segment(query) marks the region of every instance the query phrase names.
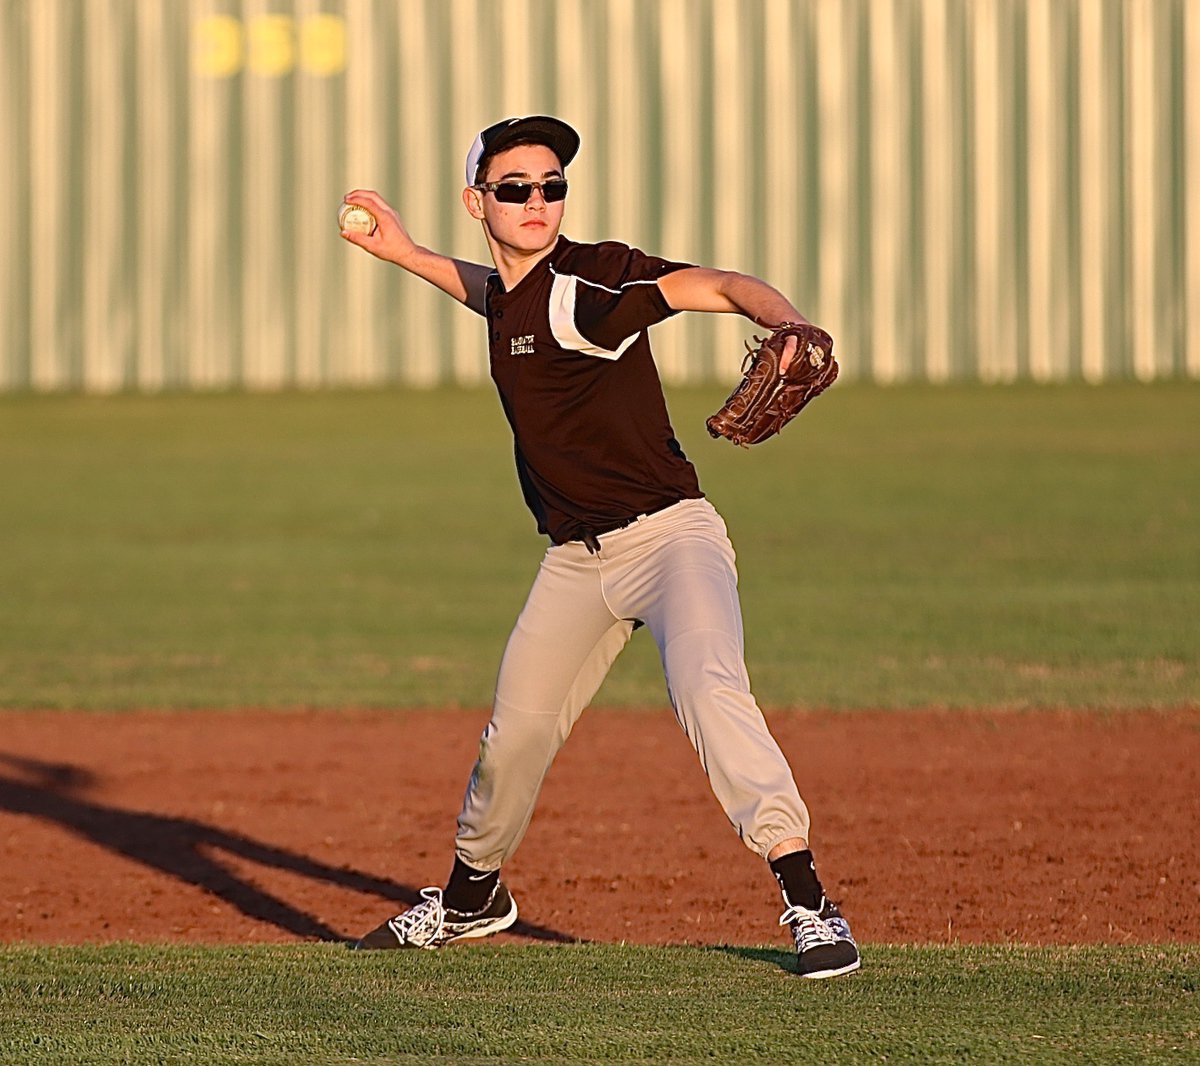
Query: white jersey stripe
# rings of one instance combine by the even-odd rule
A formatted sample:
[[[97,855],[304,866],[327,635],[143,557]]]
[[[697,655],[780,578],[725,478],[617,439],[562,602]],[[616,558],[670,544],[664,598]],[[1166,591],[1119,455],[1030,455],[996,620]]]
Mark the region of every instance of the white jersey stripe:
[[[632,286],[643,285],[658,285],[658,278],[637,279],[623,283],[616,289],[585,278],[577,277],[576,280],[597,289],[619,295]],[[551,273],[557,277],[570,275],[560,275],[551,263],[549,267]]]
[[[592,344],[578,329],[575,317],[577,283],[582,280],[576,276],[555,273],[549,300],[549,323],[554,338],[561,348],[611,360],[617,360],[640,335],[640,331],[627,337],[616,350],[606,349]],[[605,289],[611,292],[619,292],[620,290]]]

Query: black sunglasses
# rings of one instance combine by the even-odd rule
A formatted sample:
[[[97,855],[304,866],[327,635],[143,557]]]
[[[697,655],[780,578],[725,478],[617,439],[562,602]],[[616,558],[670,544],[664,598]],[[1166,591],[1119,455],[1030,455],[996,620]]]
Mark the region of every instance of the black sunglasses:
[[[523,204],[528,202],[535,187],[540,190],[545,202],[552,203],[563,201],[567,195],[568,185],[566,179],[553,179],[545,182],[503,181],[478,184],[473,187],[482,192],[493,192],[497,201],[510,204]]]

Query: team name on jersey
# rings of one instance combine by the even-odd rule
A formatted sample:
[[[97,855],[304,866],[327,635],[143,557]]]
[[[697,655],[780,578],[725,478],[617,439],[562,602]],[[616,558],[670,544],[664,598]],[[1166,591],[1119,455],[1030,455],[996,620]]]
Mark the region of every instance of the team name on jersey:
[[[523,355],[533,355],[535,350],[534,345],[535,335],[531,334],[511,338],[510,354],[514,356]]]

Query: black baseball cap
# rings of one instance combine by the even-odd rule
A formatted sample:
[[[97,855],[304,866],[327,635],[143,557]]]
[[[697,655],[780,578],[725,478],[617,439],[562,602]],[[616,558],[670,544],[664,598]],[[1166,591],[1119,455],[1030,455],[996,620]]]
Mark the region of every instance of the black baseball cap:
[[[577,132],[561,120],[548,116],[533,116],[506,119],[487,128],[477,135],[471,146],[466,159],[466,183],[469,187],[475,184],[479,165],[484,158],[495,154],[514,142],[521,141],[543,144],[553,150],[565,168],[576,155],[580,145],[580,138]]]

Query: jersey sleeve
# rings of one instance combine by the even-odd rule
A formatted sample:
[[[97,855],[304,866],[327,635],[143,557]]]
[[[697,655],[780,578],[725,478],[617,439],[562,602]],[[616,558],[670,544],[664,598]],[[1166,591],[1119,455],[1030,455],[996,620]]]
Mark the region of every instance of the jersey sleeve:
[[[550,319],[555,338],[562,347],[610,359],[617,359],[644,330],[676,313],[667,303],[657,283],[658,278],[692,264],[666,260],[614,242],[592,246],[588,262],[579,264],[575,273],[568,264],[562,272],[556,271],[551,296]]]

